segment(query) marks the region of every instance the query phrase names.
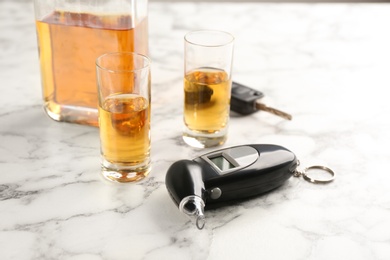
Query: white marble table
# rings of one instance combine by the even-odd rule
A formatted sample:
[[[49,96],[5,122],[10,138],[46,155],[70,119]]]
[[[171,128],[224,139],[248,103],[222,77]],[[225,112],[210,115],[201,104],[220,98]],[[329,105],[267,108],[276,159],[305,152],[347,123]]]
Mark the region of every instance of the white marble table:
[[[32,4],[28,1],[2,0],[0,7],[0,259],[70,259],[74,260],[139,259],[341,259],[390,259],[390,124],[389,120],[390,54],[390,4],[378,4],[180,3],[150,3],[150,52],[153,64],[152,172],[148,178],[136,184],[115,185],[102,180],[99,174],[99,149],[98,128],[55,122],[46,117],[42,108],[37,48]],[[295,152],[303,164],[325,163],[337,172],[337,179],[329,185],[314,185],[297,178],[290,178],[285,185],[271,193],[226,207],[206,212],[207,226],[199,232],[186,216],[181,215],[169,197],[164,183],[166,170],[175,160],[194,157],[204,152],[184,145],[180,138],[182,125],[182,97],[183,35],[190,30],[203,28],[227,30],[236,36],[234,70],[234,79],[263,91],[274,105],[291,113],[294,117],[291,123],[262,112],[246,117],[232,117],[226,146],[250,143],[270,143],[282,145]]]

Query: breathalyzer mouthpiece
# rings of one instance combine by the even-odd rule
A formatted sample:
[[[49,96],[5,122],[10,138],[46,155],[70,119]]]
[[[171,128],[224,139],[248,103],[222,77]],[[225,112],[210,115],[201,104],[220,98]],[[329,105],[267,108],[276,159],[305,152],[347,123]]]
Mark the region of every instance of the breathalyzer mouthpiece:
[[[179,205],[179,208],[180,212],[184,213],[190,217],[191,218],[196,218],[196,225],[199,230],[203,229],[205,225],[205,221],[204,210],[205,204],[202,198],[198,197],[200,196],[191,195],[186,197],[182,199]]]

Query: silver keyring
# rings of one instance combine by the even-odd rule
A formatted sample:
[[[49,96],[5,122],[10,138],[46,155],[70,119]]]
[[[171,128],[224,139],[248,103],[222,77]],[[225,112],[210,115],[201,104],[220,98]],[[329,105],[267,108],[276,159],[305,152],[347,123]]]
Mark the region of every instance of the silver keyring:
[[[302,177],[307,181],[311,182],[312,183],[323,184],[331,182],[335,179],[335,172],[331,169],[325,166],[315,165],[313,166],[312,166],[305,168],[303,172],[301,172]],[[308,172],[313,169],[317,169],[322,170],[330,174],[331,176],[330,178],[326,179],[316,179],[308,175]]]

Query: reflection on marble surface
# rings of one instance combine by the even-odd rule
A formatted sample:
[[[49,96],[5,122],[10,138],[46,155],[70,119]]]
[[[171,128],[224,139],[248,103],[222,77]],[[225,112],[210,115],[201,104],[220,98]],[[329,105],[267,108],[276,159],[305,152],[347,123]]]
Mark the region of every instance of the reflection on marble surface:
[[[1,1],[0,6],[0,79],[2,83],[0,112],[0,259],[252,259],[390,259],[390,198],[388,166],[390,155],[389,119],[390,108],[387,88],[390,84],[390,32],[390,4],[356,4],[154,3],[150,3],[150,55],[153,61],[152,172],[148,178],[136,184],[114,185],[99,178],[99,145],[98,130],[94,128],[51,121],[44,113],[42,107],[37,50],[32,3],[23,1]],[[294,117],[291,122],[261,112],[245,117],[232,116],[226,146],[249,143],[272,143],[284,146],[295,152],[303,164],[322,163],[330,166],[338,173],[336,181],[328,185],[314,185],[293,177],[278,190],[250,200],[206,212],[207,224],[200,232],[185,216],[181,215],[169,197],[164,184],[166,170],[175,160],[197,156],[205,151],[192,149],[181,142],[182,116],[182,97],[183,36],[188,31],[202,28],[227,30],[236,36],[233,79],[263,91],[274,105],[291,113]]]

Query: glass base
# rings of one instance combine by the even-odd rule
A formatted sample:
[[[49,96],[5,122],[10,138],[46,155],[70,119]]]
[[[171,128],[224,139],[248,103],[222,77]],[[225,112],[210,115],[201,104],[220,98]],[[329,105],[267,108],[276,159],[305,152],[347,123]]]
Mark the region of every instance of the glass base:
[[[101,173],[105,179],[110,181],[122,183],[135,182],[140,180],[144,178],[149,174],[151,169],[149,160],[145,163],[134,166],[130,166],[123,164],[119,165],[110,163],[103,159],[102,162]]]
[[[227,130],[226,128],[222,130],[214,133],[195,132],[188,129],[185,129],[183,133],[183,138],[184,142],[193,147],[198,148],[205,148],[217,146],[224,144],[227,139]]]

